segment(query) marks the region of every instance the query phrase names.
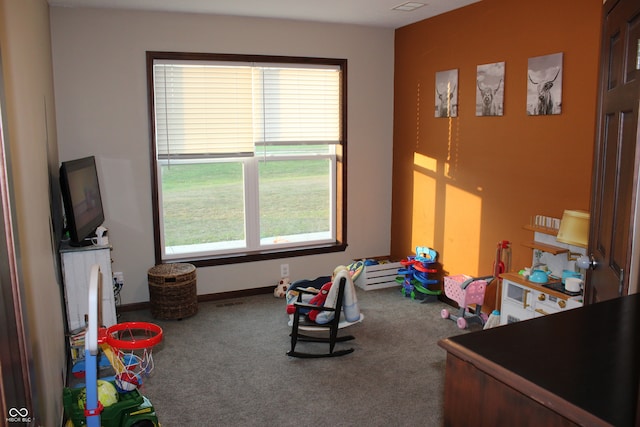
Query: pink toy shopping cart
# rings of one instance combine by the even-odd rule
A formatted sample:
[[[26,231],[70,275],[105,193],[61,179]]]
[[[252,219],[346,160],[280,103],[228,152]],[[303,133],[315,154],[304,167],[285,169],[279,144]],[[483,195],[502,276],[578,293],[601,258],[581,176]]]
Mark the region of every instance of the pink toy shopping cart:
[[[451,313],[446,309],[441,310],[441,317],[444,319],[450,319],[456,321],[457,325],[460,329],[466,329],[468,322],[474,321],[484,325],[488,317],[480,311],[484,300],[486,288],[489,284],[493,280],[494,276],[475,277],[460,275],[448,276],[444,277],[444,285],[445,295],[450,299],[458,303],[460,311],[457,315]],[[477,305],[472,313],[468,307],[473,304]]]

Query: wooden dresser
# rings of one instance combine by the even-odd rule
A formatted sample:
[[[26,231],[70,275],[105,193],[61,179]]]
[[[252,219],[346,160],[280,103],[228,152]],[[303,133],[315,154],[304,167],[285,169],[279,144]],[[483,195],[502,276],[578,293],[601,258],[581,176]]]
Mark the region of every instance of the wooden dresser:
[[[571,426],[575,425],[598,426],[640,426],[640,293],[551,315],[441,340],[439,344],[447,353],[444,405],[444,426]]]

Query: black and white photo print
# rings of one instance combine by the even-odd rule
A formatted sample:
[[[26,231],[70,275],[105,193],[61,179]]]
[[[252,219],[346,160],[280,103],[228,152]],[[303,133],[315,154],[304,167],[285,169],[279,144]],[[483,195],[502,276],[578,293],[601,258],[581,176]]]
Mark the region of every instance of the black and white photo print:
[[[529,58],[528,65],[527,110],[527,115],[552,115],[561,113],[562,101],[562,75],[563,53],[558,53],[542,56]]]
[[[457,95],[458,77],[458,69],[453,69],[451,70],[436,72],[435,109],[435,117],[457,117],[457,111],[458,99]]]
[[[476,116],[502,116],[504,109],[504,89],[505,67],[505,62],[498,62],[489,64],[477,65],[476,88]]]

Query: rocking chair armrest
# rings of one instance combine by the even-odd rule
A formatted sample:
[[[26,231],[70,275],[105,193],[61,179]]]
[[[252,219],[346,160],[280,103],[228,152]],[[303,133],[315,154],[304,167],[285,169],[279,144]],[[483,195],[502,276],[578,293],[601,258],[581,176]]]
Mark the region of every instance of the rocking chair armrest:
[[[305,308],[313,310],[330,311],[334,311],[335,313],[336,309],[335,308],[329,307],[319,306],[311,304],[298,302],[294,302],[294,306],[297,308]]]
[[[317,295],[320,291],[321,290],[315,289],[297,289],[298,293],[296,299],[294,303],[302,303],[302,300],[303,294]]]

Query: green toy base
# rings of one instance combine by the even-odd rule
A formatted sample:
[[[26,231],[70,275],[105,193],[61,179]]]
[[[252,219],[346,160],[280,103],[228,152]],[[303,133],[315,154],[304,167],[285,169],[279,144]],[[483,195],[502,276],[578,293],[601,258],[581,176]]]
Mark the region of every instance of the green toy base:
[[[154,409],[150,401],[137,390],[134,390],[130,392],[118,394],[118,402],[104,408],[100,416],[101,427],[159,427],[159,423]],[[63,401],[65,413],[65,417],[72,422],[74,427],[81,427],[86,425],[86,420],[84,409],[79,407],[78,400],[78,396],[83,389],[81,388],[65,388],[63,391]]]

